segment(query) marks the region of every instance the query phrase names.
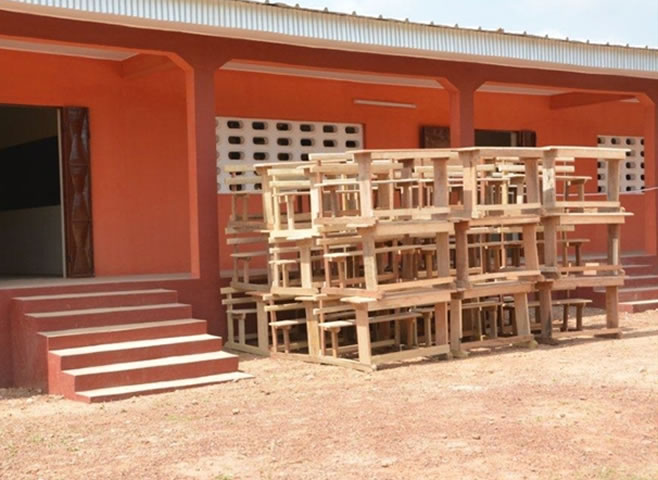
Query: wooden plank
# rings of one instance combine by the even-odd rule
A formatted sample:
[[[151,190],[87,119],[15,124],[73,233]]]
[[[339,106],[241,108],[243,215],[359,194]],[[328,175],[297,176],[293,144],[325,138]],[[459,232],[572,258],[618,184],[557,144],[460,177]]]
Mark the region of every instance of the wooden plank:
[[[515,315],[516,331],[519,336],[529,336],[531,333],[530,329],[527,294],[525,293],[519,293],[514,295],[514,303]]]
[[[523,240],[523,245],[526,268],[532,270],[539,270],[539,263],[537,245],[537,229],[536,225],[529,224],[531,225],[524,225],[522,230]]]
[[[434,310],[435,336],[435,345],[449,345],[448,312],[448,302],[440,302],[435,305]]]
[[[430,357],[450,353],[450,345],[436,345],[438,346],[423,347],[391,353],[375,355],[371,360],[372,364],[377,365],[405,360],[407,359],[425,357]]]
[[[462,308],[462,301],[458,298],[451,299],[450,308],[450,349],[452,354],[458,358],[465,356],[465,354],[462,349],[461,343],[461,339],[463,327]]]
[[[257,326],[258,344],[258,348],[262,351],[269,351],[268,320],[268,316],[265,310],[265,302],[259,299],[256,303],[257,309]]]
[[[484,348],[493,348],[521,344],[526,345],[529,343],[534,341],[534,336],[530,335],[517,335],[519,336],[506,337],[502,337],[470,342],[464,342],[462,345],[465,350]]]
[[[556,204],[557,198],[556,182],[555,161],[556,156],[555,152],[549,151],[544,154],[542,161],[542,202],[545,208],[554,208]]]
[[[625,223],[625,218],[633,214],[629,212],[621,212],[617,213],[569,213],[565,215],[561,215],[559,218],[560,225],[588,225],[621,224]]]
[[[359,198],[361,215],[365,217],[372,217],[374,214],[373,210],[372,197],[373,187],[372,189],[371,171],[370,167],[371,157],[369,153],[359,153],[354,155],[355,161],[358,165]]]
[[[469,280],[468,241],[467,237],[468,223],[464,222],[460,222],[455,224],[456,271],[457,270],[456,278],[457,288],[466,288],[469,284]]]
[[[363,364],[372,364],[371,342],[369,321],[368,316],[368,311],[364,308],[356,308],[356,326],[358,346],[358,354],[359,362]]]
[[[544,265],[551,268],[558,269],[558,253],[557,248],[558,232],[557,230],[558,218],[554,217],[545,217],[542,219],[544,242]]]
[[[224,347],[229,350],[246,353],[259,356],[269,356],[270,352],[268,348],[263,349],[259,347],[247,344],[240,344],[233,342],[226,342]]]
[[[556,207],[559,208],[619,208],[621,205],[619,201],[560,201],[556,203]]]
[[[310,356],[316,356],[320,355],[320,335],[318,325],[318,318],[313,312],[313,308],[314,302],[306,301],[308,302],[304,302],[305,310],[307,333],[307,341],[309,353]]]
[[[351,368],[361,371],[370,372],[376,370],[376,366],[368,364],[363,364],[359,362],[352,360],[338,357],[324,356],[313,357],[305,354],[293,353],[273,352],[269,355],[273,358],[279,359],[294,360],[317,364],[325,364]]]
[[[553,316],[552,307],[551,288],[550,284],[538,285],[538,294],[540,305],[541,341],[551,343],[553,334]]]
[[[589,328],[581,330],[575,330],[555,332],[553,335],[555,339],[566,339],[584,337],[607,336],[612,336],[617,337],[621,336],[622,332],[620,328]]]
[[[398,290],[422,288],[443,285],[449,285],[453,283],[454,279],[451,277],[441,277],[439,278],[433,278],[421,280],[397,282],[395,283],[380,285],[378,287],[378,291],[383,292],[398,291]]]
[[[606,324],[607,328],[619,328],[619,294],[617,286],[610,286],[606,288],[606,296],[605,300],[606,310]]]

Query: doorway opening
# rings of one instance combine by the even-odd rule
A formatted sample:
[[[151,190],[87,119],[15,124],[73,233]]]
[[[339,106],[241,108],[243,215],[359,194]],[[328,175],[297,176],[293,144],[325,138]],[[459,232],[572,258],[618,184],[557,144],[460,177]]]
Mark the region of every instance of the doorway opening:
[[[37,107],[0,105],[0,279],[12,279],[26,277],[65,277],[62,187],[59,124],[59,109],[52,107]]]

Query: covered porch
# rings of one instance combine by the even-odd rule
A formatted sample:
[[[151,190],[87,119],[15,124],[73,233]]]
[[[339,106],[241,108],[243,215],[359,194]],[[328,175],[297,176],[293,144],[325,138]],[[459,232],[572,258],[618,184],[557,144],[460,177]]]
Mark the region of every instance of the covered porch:
[[[658,93],[655,76],[622,65],[554,64],[514,58],[494,59],[479,55],[435,54],[431,49],[357,46],[328,40],[275,43],[261,32],[246,40],[226,30],[199,29],[183,33],[132,24],[132,19],[115,24],[58,18],[49,11],[0,11],[0,58],[16,72],[0,80],[0,104],[63,107],[70,105],[90,108],[91,191],[93,280],[65,279],[13,279],[0,282],[0,331],[9,332],[9,300],[26,292],[62,292],[138,284],[175,288],[198,316],[209,321],[210,331],[224,335],[226,324],[218,293],[220,285],[226,285],[234,267],[223,231],[231,211],[229,196],[222,191],[222,167],[232,162],[303,160],[304,152],[328,149],[375,148],[461,147],[492,142],[589,145],[630,139],[643,147],[629,175],[644,176],[620,197],[624,207],[636,215],[628,220],[622,250],[649,256],[656,255],[656,176]],[[232,144],[217,132],[223,123],[246,121],[288,124],[352,127],[361,135],[350,143],[280,144],[278,138],[297,143],[309,138],[284,134],[263,140],[245,132]],[[594,255],[605,252],[604,236],[591,229],[586,253]],[[0,384],[12,383],[10,354],[0,359]],[[598,178],[595,166],[579,166],[578,174]],[[602,195],[595,180],[586,184],[585,195]],[[0,351],[9,353],[9,334],[3,336]]]

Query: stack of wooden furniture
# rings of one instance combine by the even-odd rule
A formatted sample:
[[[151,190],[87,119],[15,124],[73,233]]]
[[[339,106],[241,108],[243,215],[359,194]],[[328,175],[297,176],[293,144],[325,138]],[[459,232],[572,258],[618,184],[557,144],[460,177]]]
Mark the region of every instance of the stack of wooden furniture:
[[[626,215],[618,201],[619,166],[626,153],[621,149],[566,147],[537,148],[481,148],[402,150],[395,151],[371,150],[311,155],[308,162],[263,164],[231,176],[232,187],[258,183],[260,202],[238,189],[227,233],[231,235],[235,271],[230,287],[224,290],[230,326],[227,345],[239,350],[297,357],[311,361],[371,369],[385,363],[426,356],[464,356],[470,349],[514,345],[533,347],[536,339],[550,343],[561,336],[582,335],[582,311],[588,301],[567,296],[577,286],[607,287],[607,326],[589,334],[618,335],[617,290],[624,280],[619,258],[619,229]],[[584,264],[577,225],[608,224],[608,265]],[[589,202],[585,197],[586,177],[576,176],[576,166],[588,159],[608,162],[607,200]],[[553,306],[563,307],[562,332],[553,332]],[[268,274],[259,277],[251,270],[261,255]],[[568,308],[576,308],[576,329],[569,329]],[[236,248],[260,242],[253,256]],[[249,213],[252,206],[260,206],[260,212]],[[576,188],[575,200],[570,190]]]

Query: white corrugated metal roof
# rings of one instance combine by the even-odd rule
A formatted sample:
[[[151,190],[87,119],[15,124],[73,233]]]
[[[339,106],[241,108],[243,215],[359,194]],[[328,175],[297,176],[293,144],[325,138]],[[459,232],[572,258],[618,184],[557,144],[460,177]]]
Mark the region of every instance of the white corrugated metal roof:
[[[520,34],[432,25],[306,9],[278,3],[272,4],[243,0],[0,0],[0,8],[62,17],[83,19],[126,25],[241,38],[257,39],[282,43],[340,49],[412,55],[431,58],[460,59],[484,63],[531,66],[564,70],[623,74],[658,79],[658,50],[654,49],[612,45],[605,45]]]

